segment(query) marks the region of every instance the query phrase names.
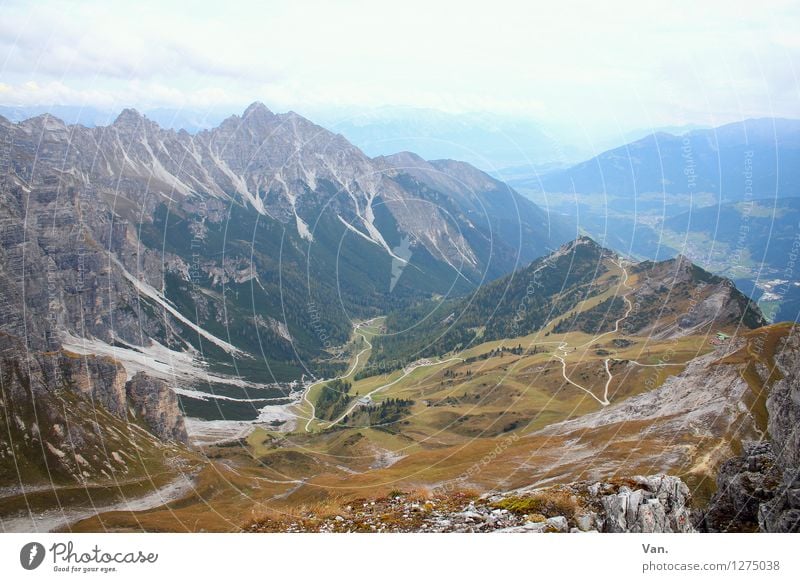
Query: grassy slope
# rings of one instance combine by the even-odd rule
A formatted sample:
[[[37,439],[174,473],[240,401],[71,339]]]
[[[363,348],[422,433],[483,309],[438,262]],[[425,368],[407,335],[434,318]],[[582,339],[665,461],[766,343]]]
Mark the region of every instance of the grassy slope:
[[[477,356],[501,347],[540,346],[536,354],[496,356],[470,363],[456,362],[441,367],[421,368],[374,397],[378,400],[393,397],[413,398],[416,404],[401,425],[375,428],[351,427],[283,435],[259,429],[241,442],[206,450],[214,463],[203,470],[199,494],[164,509],[140,515],[110,514],[79,526],[89,530],[101,523],[119,528],[167,530],[235,529],[263,510],[293,512],[300,506],[314,507],[359,497],[384,494],[394,489],[426,488],[450,480],[463,486],[511,488],[535,481],[564,481],[586,476],[586,463],[565,460],[559,439],[528,435],[549,424],[599,409],[598,403],[562,380],[560,364],[551,358],[554,341],[584,347],[566,355],[568,375],[599,391],[605,381],[602,366],[606,356],[652,364],[669,352],[669,366],[653,369],[621,364],[610,390],[612,403],[661,384],[668,374],[679,373],[686,361],[711,349],[705,336],[692,336],[656,343],[643,338],[626,338],[630,343],[620,348],[613,333],[596,343],[587,335],[575,332],[543,337],[541,333],[512,339],[487,342],[469,350],[464,356]],[[652,454],[639,459],[627,448],[614,449],[614,432],[621,429],[608,427],[610,432],[599,430],[589,438],[608,443],[603,459],[616,459],[621,472],[652,472],[662,468],[652,465]],[[361,394],[393,379],[389,376],[364,378],[353,385]],[[663,446],[656,438],[641,445],[654,451]]]

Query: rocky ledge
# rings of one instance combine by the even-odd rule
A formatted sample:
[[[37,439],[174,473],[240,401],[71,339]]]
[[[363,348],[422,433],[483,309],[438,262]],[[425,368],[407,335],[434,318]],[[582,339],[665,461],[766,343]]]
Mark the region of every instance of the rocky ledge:
[[[694,532],[689,511],[690,491],[679,478],[665,475],[653,475],[597,483],[584,482],[541,489],[483,496],[465,492],[443,493],[407,493],[396,491],[385,497],[372,500],[361,499],[339,505],[294,512],[290,518],[277,512],[253,521],[244,529],[255,532],[470,532],[534,533],[627,532],[660,533],[669,532]]]

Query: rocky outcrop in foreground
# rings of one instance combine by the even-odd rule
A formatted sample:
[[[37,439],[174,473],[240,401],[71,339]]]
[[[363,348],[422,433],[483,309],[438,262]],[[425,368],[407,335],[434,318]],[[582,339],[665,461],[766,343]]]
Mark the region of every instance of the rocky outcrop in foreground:
[[[601,501],[603,509],[598,519],[602,531],[613,533],[631,532],[638,533],[684,533],[694,531],[687,506],[691,497],[688,486],[678,478],[664,475],[658,475],[647,477],[634,477],[631,486],[621,486],[616,493],[605,494],[603,485],[592,485]]]
[[[246,527],[246,531],[315,532],[481,532],[523,533],[638,532],[646,533],[693,532],[689,511],[690,493],[688,487],[679,478],[665,475],[655,475],[605,482],[585,482],[529,491],[483,496],[465,493],[423,495],[394,492],[387,497],[371,500],[360,499],[339,507],[303,512],[293,519],[277,514],[257,520]]]

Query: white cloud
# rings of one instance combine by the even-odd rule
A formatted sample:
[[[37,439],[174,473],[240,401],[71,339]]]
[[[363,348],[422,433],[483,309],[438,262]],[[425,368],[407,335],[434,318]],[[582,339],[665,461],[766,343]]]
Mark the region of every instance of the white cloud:
[[[127,79],[145,79],[187,74],[237,78],[258,72],[260,76],[276,76],[279,67],[271,68],[259,55],[258,51],[249,51],[247,39],[235,34],[226,34],[213,21],[193,19],[189,14],[167,14],[157,4],[135,3],[119,4],[112,2],[85,2],[69,3],[47,2],[30,6],[23,3],[5,6],[0,25],[0,49],[5,53],[3,74],[14,73],[93,78],[97,76]]]
[[[434,2],[415,0],[389,4],[353,0],[341,2],[195,2],[187,8],[151,1],[136,3],[103,2],[6,4],[0,10],[0,101],[22,103],[68,103],[146,106],[240,106],[258,98],[277,108],[304,110],[338,106],[410,105],[455,111],[490,110],[587,125],[601,123],[631,125],[720,121],[751,115],[794,115],[798,98],[797,68],[800,52],[795,30],[800,23],[800,8],[791,0],[763,1],[756,7],[743,0],[662,3],[632,0],[605,3],[569,1],[543,3],[497,0],[491,2]]]

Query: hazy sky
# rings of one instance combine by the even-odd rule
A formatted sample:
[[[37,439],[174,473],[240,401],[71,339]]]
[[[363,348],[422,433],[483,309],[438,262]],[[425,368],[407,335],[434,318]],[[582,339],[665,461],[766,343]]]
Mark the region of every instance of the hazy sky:
[[[0,7],[0,105],[90,105],[104,108],[139,107],[240,108],[257,99],[276,109],[311,113],[338,107],[396,105],[430,107],[452,112],[492,111],[569,124],[644,127],[690,123],[716,124],[751,116],[798,116],[800,101],[798,70],[800,57],[800,4],[796,1],[725,1],[521,2],[354,1],[336,2],[282,1],[184,3],[186,7],[164,7],[162,2],[1,2]]]

